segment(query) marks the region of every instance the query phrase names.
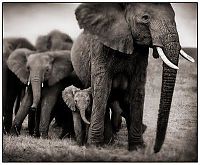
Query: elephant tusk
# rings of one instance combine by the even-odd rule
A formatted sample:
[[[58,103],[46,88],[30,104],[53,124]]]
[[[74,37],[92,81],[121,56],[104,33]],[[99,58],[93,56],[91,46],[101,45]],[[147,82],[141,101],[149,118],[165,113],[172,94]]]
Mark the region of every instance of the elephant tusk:
[[[30,75],[28,79],[27,86],[31,85],[30,84]]]
[[[30,76],[29,76],[26,88],[25,87],[25,91],[26,93],[30,84]]]
[[[42,82],[42,87],[43,89],[44,85]]]
[[[179,68],[168,60],[163,51],[160,47],[156,47],[157,50],[159,55],[165,64],[174,69],[178,70]]]
[[[180,55],[186,59],[187,60],[193,63],[195,62],[195,60],[181,49],[180,51]]]

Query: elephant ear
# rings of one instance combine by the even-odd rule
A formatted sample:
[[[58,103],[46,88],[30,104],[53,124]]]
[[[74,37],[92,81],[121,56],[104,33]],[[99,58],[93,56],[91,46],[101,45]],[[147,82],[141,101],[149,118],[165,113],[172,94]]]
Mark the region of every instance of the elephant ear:
[[[72,85],[70,86],[65,88],[62,93],[62,97],[67,106],[73,111],[76,111],[76,107],[74,99],[74,95],[77,91],[81,90],[80,89]]]
[[[98,38],[102,44],[103,43],[106,46],[119,51],[123,53],[130,54],[132,54],[134,49],[133,44],[133,39],[131,33],[131,31],[125,19],[125,12],[121,5],[117,3],[85,3],[87,4],[82,4],[77,8],[75,12],[80,28],[82,28]]]
[[[82,90],[88,92],[91,96],[92,92],[92,88],[90,86],[89,88]]]
[[[25,48],[20,48],[22,49],[17,49],[11,53],[7,61],[8,68],[19,78],[22,83],[27,84],[29,76],[29,72],[26,67],[27,59],[27,58],[29,55],[34,53],[35,52]]]
[[[48,85],[51,86],[55,84],[69,75],[73,70],[73,68],[70,57],[70,51],[64,50],[62,51],[56,51],[50,52],[48,53],[51,58],[52,56],[53,61],[52,68],[52,72],[50,78],[48,80]]]

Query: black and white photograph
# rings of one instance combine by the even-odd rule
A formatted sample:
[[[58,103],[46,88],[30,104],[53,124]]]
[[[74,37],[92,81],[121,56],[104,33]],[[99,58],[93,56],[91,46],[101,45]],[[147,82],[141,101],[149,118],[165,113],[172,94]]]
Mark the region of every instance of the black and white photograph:
[[[1,75],[2,87],[1,113],[2,117],[2,162],[33,162],[37,163],[48,162],[161,162],[198,162],[198,73],[198,2],[165,2],[139,2],[135,1],[129,2],[34,2],[13,2],[1,1],[2,11],[2,71]]]

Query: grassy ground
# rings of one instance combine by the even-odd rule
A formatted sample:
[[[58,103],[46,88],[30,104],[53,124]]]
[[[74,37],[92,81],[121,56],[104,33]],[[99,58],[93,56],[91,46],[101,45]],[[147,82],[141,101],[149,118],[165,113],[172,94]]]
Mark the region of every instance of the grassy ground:
[[[165,142],[160,152],[156,154],[153,153],[153,148],[155,139],[155,135],[161,84],[161,77],[162,63],[160,59],[156,60],[150,55],[149,61],[147,82],[146,87],[146,92],[144,112],[144,122],[148,127],[144,135],[144,139],[146,143],[146,148],[142,150],[130,152],[127,149],[127,131],[124,122],[123,127],[118,134],[114,144],[110,146],[104,146],[100,148],[92,147],[86,148],[85,146],[81,147],[77,146],[74,140],[70,139],[59,140],[58,135],[59,129],[50,128],[50,135],[51,139],[46,140],[42,139],[35,139],[28,136],[26,130],[22,131],[22,135],[19,137],[3,136],[3,161],[33,162],[52,161],[56,162],[89,161],[121,161],[119,162],[128,161],[152,162],[159,161],[188,161],[186,162],[197,161],[197,66],[196,49],[184,49],[195,58],[196,63],[192,64],[180,57],[179,68],[177,79],[170,116]]]

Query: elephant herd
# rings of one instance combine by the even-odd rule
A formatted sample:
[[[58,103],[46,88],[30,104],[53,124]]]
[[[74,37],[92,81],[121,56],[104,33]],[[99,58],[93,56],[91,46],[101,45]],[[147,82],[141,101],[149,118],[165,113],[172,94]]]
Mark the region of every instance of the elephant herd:
[[[153,48],[153,58],[162,58],[163,64],[162,85],[160,102],[157,125],[156,142],[155,140],[154,153],[159,152],[164,142],[175,83],[178,66],[179,54],[189,61],[194,62],[194,59],[185,53],[181,48],[175,21],[175,13],[169,3],[88,3],[79,5],[75,11],[75,15],[80,28],[84,30],[73,43],[70,36],[57,30],[50,31],[47,35],[39,36],[34,47],[26,38],[4,38],[3,43],[3,132],[20,135],[21,125],[28,114],[28,124],[29,134],[35,137],[47,138],[49,126],[53,118],[56,117],[56,122],[61,123],[62,129],[61,138],[67,135],[74,136],[79,145],[100,145],[107,143],[113,142],[113,134],[117,133],[121,126],[122,116],[125,118],[128,132],[128,150],[135,150],[144,147],[143,134],[146,128],[143,122],[143,113],[147,67],[148,63],[149,48]],[[15,115],[14,121],[12,118],[14,109]]]

